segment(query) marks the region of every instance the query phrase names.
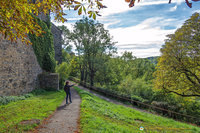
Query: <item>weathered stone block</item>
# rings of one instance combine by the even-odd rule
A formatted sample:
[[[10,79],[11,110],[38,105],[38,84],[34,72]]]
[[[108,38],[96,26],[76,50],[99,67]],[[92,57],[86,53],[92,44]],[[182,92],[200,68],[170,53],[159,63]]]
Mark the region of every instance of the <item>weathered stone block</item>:
[[[39,74],[38,77],[39,81],[39,85],[41,89],[50,90],[59,90],[59,75],[56,73],[41,73],[43,74]]]

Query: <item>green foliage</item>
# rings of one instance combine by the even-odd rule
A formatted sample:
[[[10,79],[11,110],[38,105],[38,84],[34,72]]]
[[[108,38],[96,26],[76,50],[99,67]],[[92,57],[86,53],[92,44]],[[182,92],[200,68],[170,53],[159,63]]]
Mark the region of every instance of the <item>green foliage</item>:
[[[55,110],[61,103],[64,100],[65,94],[63,91],[49,92],[42,90],[35,90],[34,93],[39,95],[34,95],[24,100],[19,100],[15,102],[12,102],[6,105],[0,105],[0,132],[3,133],[22,132],[33,129],[39,123],[35,124],[30,124],[24,125],[20,124],[20,122],[26,120],[30,120],[39,119],[41,123],[42,119],[43,120],[55,111]],[[42,95],[37,93],[41,93],[42,91]]]
[[[56,73],[60,74],[59,75],[60,80],[59,78],[59,85],[61,90],[63,87],[65,82],[69,76],[69,75],[71,71],[71,69],[70,64],[65,63],[67,62],[62,62],[61,64],[56,66]]]
[[[199,13],[194,13],[183,25],[180,29],[176,30],[175,34],[168,35],[168,39],[165,42],[165,44],[161,50],[162,54],[162,55],[159,59],[157,70],[155,74],[156,77],[155,86],[158,89],[162,89],[170,93],[170,92],[183,96],[187,97],[194,96],[199,96],[200,98],[200,64],[200,46],[199,48],[200,40],[200,17]]]
[[[24,100],[33,96],[33,94],[24,94],[26,95],[18,96],[0,96],[0,105],[5,105],[11,102],[15,102],[20,100]]]
[[[41,95],[45,93],[47,93],[47,91],[43,89],[34,89],[31,93],[31,94],[36,95]]]
[[[37,36],[34,34],[29,34],[29,37],[32,43],[32,46],[36,55],[38,62],[43,70],[47,71],[48,72],[55,72],[56,61],[55,60],[55,54],[53,40],[53,36],[51,32],[50,20],[49,19],[46,23],[41,20],[38,18],[34,17],[36,22],[40,25],[43,31],[43,34],[41,36]]]
[[[62,60],[63,62],[67,62],[69,65],[70,63],[73,58],[69,53],[70,52],[66,51],[66,49],[62,49]]]
[[[80,20],[75,23],[73,31],[70,33],[68,33],[68,37],[74,44],[78,53],[78,63],[80,70],[80,77],[81,81],[85,81],[86,82],[88,78],[89,80],[91,85],[94,85],[94,80],[96,72],[101,68],[101,65],[105,63],[105,56],[111,56],[114,51],[115,51],[114,42],[112,42],[112,38],[109,33],[104,27],[104,25],[100,23],[96,23],[96,22],[87,18],[85,18]]]
[[[42,62],[43,68],[42,66],[43,70],[46,70],[48,72],[55,72],[56,63],[55,58],[51,53],[47,53],[43,56],[43,61]]]
[[[141,79],[138,79],[140,78],[134,80],[134,79],[131,78],[131,76],[127,76],[120,84],[118,87],[119,87],[119,93],[124,93],[125,95],[129,95],[133,96],[131,95],[135,96],[136,95],[142,98],[147,99],[151,101],[153,93],[154,93],[152,89],[152,88],[151,84],[148,84],[145,80]]]
[[[35,89],[29,93],[23,95],[17,96],[0,96],[0,105],[5,105],[10,103],[11,102],[15,102],[21,100],[26,100],[26,99],[34,96],[39,95],[46,93],[47,93],[47,90],[41,89]],[[53,90],[55,90],[54,88]],[[50,89],[49,91],[51,91]]]
[[[131,95],[131,99],[137,101],[145,103],[148,102],[148,101],[144,99],[139,96],[135,95]]]
[[[90,93],[80,89],[77,87],[75,87],[82,99],[81,108],[81,120],[80,122],[81,132],[86,133],[103,132],[101,133],[108,132],[115,132],[117,131],[118,133],[149,132],[158,133],[163,132],[167,133],[178,132],[193,133],[200,132],[200,128],[187,124],[179,122],[178,122],[174,120],[143,112],[139,111],[119,105],[114,104],[101,99],[95,96]],[[144,126],[144,131],[139,130],[140,126]]]
[[[64,26],[58,26],[58,27],[62,32],[62,46],[67,53],[71,53],[72,51],[71,52],[72,48],[72,45],[69,44],[70,40],[70,31],[67,27],[63,25]]]

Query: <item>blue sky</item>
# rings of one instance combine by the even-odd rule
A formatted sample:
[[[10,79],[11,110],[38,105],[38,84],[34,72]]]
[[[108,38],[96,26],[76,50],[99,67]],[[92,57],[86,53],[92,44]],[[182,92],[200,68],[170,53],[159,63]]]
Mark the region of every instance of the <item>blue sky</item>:
[[[123,0],[103,0],[103,2],[108,8],[101,10],[100,12],[102,16],[101,17],[97,17],[97,21],[104,24],[105,28],[109,30],[111,35],[113,37],[113,41],[118,42],[116,45],[118,49],[118,55],[120,55],[125,51],[133,52],[136,57],[143,58],[153,56],[159,56],[160,54],[159,50],[164,43],[165,38],[166,40],[166,35],[174,33],[176,29],[181,27],[185,20],[186,20],[195,12],[200,12],[200,2],[192,2],[194,7],[190,8],[185,4],[185,0],[172,0],[172,4],[168,4],[168,0],[143,0],[139,3],[136,2],[135,7],[129,8],[127,3]],[[65,17],[69,20],[64,23],[53,22],[54,24],[59,25],[64,25],[71,29],[73,24],[84,16],[78,16],[76,12],[72,10],[70,11],[67,10],[65,11],[68,15]]]

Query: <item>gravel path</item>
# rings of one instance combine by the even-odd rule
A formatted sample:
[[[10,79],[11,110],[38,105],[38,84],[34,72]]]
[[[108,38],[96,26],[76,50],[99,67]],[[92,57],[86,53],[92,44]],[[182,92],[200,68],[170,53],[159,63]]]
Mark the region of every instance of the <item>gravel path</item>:
[[[63,102],[57,109],[56,111],[50,119],[45,122],[47,124],[42,125],[37,129],[36,133],[70,133],[79,132],[78,125],[80,114],[80,107],[81,99],[77,92],[73,89],[75,88],[71,88],[72,99],[72,103],[67,105],[66,104],[65,99]]]

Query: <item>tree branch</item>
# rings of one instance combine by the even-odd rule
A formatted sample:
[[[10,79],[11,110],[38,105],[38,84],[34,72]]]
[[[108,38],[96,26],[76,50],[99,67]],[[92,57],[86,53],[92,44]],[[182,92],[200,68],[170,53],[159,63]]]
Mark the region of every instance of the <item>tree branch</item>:
[[[167,93],[174,93],[180,96],[185,97],[195,97],[193,96],[197,97],[200,97],[200,94],[191,94],[185,95],[187,94],[181,94],[175,91],[170,90],[163,86],[163,89],[167,90]]]

